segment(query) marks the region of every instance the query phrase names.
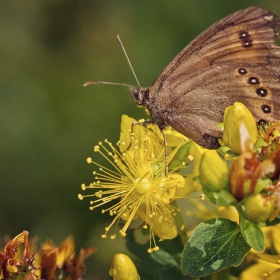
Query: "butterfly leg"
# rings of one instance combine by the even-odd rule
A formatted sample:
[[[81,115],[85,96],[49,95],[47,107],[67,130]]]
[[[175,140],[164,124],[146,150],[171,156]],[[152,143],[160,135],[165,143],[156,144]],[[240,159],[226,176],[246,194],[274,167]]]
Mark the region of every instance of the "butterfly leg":
[[[166,136],[163,129],[161,129],[161,134],[162,132],[164,142],[165,158],[165,176],[167,176],[168,172],[168,154],[167,145]]]

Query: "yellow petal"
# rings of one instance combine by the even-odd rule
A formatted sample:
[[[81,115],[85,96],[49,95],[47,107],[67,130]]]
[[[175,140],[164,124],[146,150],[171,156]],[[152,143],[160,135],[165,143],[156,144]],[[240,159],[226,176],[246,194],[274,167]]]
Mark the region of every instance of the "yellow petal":
[[[167,145],[167,146],[172,147],[178,146],[182,141],[182,140],[186,138],[185,136],[176,131],[170,127],[169,126],[165,128],[164,132],[166,137]]]
[[[121,124],[120,141],[120,148],[121,152],[123,152],[127,150],[130,144],[131,140],[130,132],[132,127],[132,123],[137,121],[135,119],[131,118],[126,115],[122,115],[121,120]]]
[[[270,274],[274,272],[279,266],[279,265],[274,264],[267,262],[263,260],[261,260],[256,264],[252,265],[248,268],[243,271],[240,276],[239,280],[263,280],[265,279],[263,275],[266,274]]]
[[[276,255],[262,254],[257,254],[257,256],[264,260],[268,261],[268,262],[280,265],[280,255]]]
[[[194,176],[191,174],[187,174],[185,177],[185,184],[183,188],[180,188],[176,189],[175,196],[177,199],[186,197],[190,194],[194,192],[198,191],[202,189],[200,185],[194,180]]]
[[[146,205],[144,204],[139,207],[137,212],[138,216],[148,224],[153,232],[160,238],[163,239],[172,239],[176,237],[178,233],[177,230],[176,226],[174,223],[174,219],[173,215],[169,212],[166,211],[162,213],[162,212],[159,208],[158,211],[160,213],[157,213],[151,217],[150,217],[149,213],[146,213]]]
[[[194,163],[193,174],[195,176],[199,175],[199,167],[201,158],[205,151],[207,151],[208,150],[198,145],[194,142],[193,142],[190,148],[189,153],[194,159]]]
[[[73,259],[75,254],[75,245],[74,240],[72,236],[68,236],[59,246],[58,249],[57,264],[58,267],[62,267],[63,263],[67,260]]]

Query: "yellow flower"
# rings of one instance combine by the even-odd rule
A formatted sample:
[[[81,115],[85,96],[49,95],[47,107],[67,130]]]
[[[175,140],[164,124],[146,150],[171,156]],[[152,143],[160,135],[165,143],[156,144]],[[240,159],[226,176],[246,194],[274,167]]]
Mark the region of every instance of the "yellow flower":
[[[82,190],[91,189],[97,190],[93,194],[87,195],[78,195],[79,199],[86,197],[95,197],[91,202],[91,210],[115,200],[115,204],[102,210],[102,213],[109,212],[110,216],[114,216],[112,223],[105,228],[105,232],[101,237],[106,238],[109,231],[114,224],[118,222],[121,217],[125,222],[120,232],[121,236],[126,236],[126,232],[132,220],[139,217],[144,220],[143,229],[150,227],[150,247],[148,251],[152,252],[160,249],[156,245],[154,236],[156,235],[161,239],[174,239],[177,235],[177,228],[174,220],[174,216],[178,210],[169,203],[185,196],[190,192],[185,184],[184,177],[177,172],[191,159],[186,158],[186,162],[182,162],[181,165],[171,170],[165,175],[166,162],[165,155],[165,148],[163,140],[157,134],[153,132],[158,127],[150,124],[149,129],[145,128],[140,125],[134,125],[132,134],[131,132],[131,126],[134,120],[123,115],[121,127],[121,134],[120,141],[116,144],[119,148],[120,152],[106,139],[104,144],[100,142],[99,145],[95,146],[94,151],[99,153],[109,161],[114,170],[104,167],[88,158],[87,162],[99,166],[99,171],[94,173],[96,181],[88,186],[82,185]],[[167,164],[169,164],[176,153],[187,141],[185,137],[173,131],[181,141],[172,149],[168,148]],[[112,233],[111,238],[113,239],[117,236]],[[167,138],[167,146],[170,138],[171,136]]]

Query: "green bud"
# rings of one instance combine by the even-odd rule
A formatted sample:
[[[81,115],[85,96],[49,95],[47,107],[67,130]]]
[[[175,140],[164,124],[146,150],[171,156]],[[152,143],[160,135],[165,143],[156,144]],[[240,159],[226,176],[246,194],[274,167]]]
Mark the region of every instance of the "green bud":
[[[235,102],[232,106],[227,107],[224,113],[224,123],[223,142],[229,147],[230,147],[233,152],[240,154],[244,148],[246,140],[250,140],[253,145],[257,142],[258,133],[255,119],[251,113],[244,104],[239,102]],[[242,130],[242,122],[248,132]]]
[[[199,176],[201,184],[207,191],[216,192],[218,192],[222,190],[227,188],[229,183],[229,171],[226,162],[219,156],[215,150],[206,150],[203,154],[201,160],[199,168]]]
[[[113,258],[111,264],[111,266],[109,272],[109,276],[114,280],[139,280],[140,278],[137,272],[136,268],[134,264],[128,256],[124,254],[116,254]]]
[[[275,204],[274,200],[270,197],[265,195],[257,194],[256,195],[252,195],[246,198],[243,205],[244,207],[245,215],[248,220],[255,222],[264,222],[269,219],[274,209]]]

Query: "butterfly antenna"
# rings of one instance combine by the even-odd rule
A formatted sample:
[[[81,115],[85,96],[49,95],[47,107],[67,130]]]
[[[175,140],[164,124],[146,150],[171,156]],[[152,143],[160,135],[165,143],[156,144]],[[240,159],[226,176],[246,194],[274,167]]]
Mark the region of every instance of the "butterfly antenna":
[[[120,35],[117,35],[117,39],[122,48],[123,51],[125,55],[130,67],[133,74],[138,85],[138,87],[141,87],[136,75],[131,63],[128,56],[126,51],[119,36]]]
[[[122,83],[107,82],[103,81],[89,81],[87,82],[83,85],[84,87],[90,85],[99,84],[103,84],[114,85],[123,86],[131,88],[135,88],[133,86],[128,84]]]
[[[82,86],[85,86],[97,84],[104,84],[113,85],[124,86],[130,88],[136,88],[133,86],[128,84],[122,83],[109,82],[101,81],[88,81]],[[125,49],[123,45],[119,36],[117,34],[117,39],[119,43],[120,44],[128,62],[134,76],[138,85],[138,87],[140,87],[140,83],[139,82],[132,66]]]

